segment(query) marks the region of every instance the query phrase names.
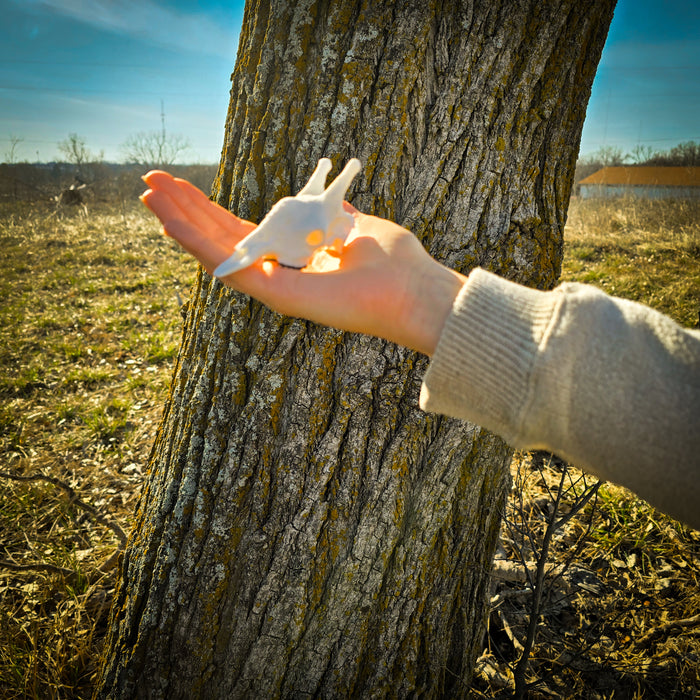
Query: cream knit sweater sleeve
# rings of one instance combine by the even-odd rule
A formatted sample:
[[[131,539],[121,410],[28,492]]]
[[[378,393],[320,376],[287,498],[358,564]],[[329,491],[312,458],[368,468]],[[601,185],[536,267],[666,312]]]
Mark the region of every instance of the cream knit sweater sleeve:
[[[588,286],[567,283],[549,293],[526,288],[479,269],[473,271],[456,299],[423,382],[421,408],[468,420],[498,433],[516,448],[549,450],[601,478],[624,485],[654,505],[693,526],[700,528],[700,332],[685,330],[666,317],[642,305],[614,298]]]

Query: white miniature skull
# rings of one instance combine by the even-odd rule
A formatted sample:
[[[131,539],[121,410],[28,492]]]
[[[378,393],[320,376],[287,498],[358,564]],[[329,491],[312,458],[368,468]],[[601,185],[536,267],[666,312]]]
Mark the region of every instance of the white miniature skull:
[[[339,253],[354,223],[353,217],[343,210],[342,203],[347,190],[353,179],[361,170],[361,162],[352,158],[333,182],[324,190],[326,178],[331,168],[331,161],[327,158],[322,158],[304,188],[294,197],[284,197],[275,204],[254,231],[240,241],[229,258],[220,264],[214,271],[215,277],[224,277],[251,265],[261,258],[274,259],[285,266],[299,268],[306,266],[316,250],[322,247],[334,247]]]

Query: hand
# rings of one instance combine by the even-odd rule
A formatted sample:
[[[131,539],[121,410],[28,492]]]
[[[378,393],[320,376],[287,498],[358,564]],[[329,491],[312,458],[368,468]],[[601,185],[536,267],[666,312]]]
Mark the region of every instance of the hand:
[[[302,271],[286,268],[270,260],[260,260],[255,264],[223,278],[225,284],[256,298],[276,311],[348,331],[364,333],[384,338],[430,355],[434,350],[442,328],[465,278],[433,260],[412,233],[393,222],[361,213],[346,202],[343,206],[356,220],[340,254],[330,249],[319,250]],[[230,255],[237,242],[254,230],[255,224],[239,218],[213,202],[191,184],[161,171],[151,171],[143,178],[150,188],[141,197],[142,201],[163,223],[164,231],[195,257],[210,273]]]

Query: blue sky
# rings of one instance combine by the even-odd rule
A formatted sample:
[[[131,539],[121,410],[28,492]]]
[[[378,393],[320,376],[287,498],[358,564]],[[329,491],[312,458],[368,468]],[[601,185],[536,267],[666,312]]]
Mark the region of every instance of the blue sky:
[[[0,0],[0,161],[6,159],[12,135],[19,139],[15,156],[27,161],[48,161],[58,158],[57,144],[73,132],[81,136],[93,152],[103,151],[107,160],[122,161],[121,144],[134,133],[161,130],[161,103],[168,133],[184,135],[192,144],[185,161],[218,163],[238,35],[244,13],[241,0]],[[595,83],[582,138],[581,154],[591,153],[602,146],[615,146],[627,151],[640,144],[662,151],[686,140],[700,141],[700,2],[696,0],[619,0]]]

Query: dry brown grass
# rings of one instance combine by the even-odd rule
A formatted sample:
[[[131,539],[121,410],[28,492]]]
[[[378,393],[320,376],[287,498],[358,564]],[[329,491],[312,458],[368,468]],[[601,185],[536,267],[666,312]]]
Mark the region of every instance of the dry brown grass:
[[[670,316],[683,325],[690,327],[697,326],[700,309],[700,200],[663,201],[634,198],[618,200],[583,200],[576,198],[571,202],[565,236],[565,257],[561,279],[594,284],[612,294],[644,303]]]
[[[72,486],[80,497],[127,530],[167,390],[180,333],[179,299],[186,298],[196,266],[160,233],[156,222],[137,206],[122,212],[108,208],[61,214],[42,206],[2,205],[0,212],[0,434],[1,472],[23,475],[43,473]],[[700,544],[696,534],[654,511],[625,492],[607,487],[602,493],[588,534],[579,518],[556,537],[553,560],[559,566],[576,544],[579,550],[573,570],[591,572],[580,581],[569,578],[564,587],[550,586],[528,679],[541,681],[532,694],[577,697],[683,697],[700,689],[697,627],[670,628],[639,646],[640,636],[666,622],[685,619],[700,608],[698,596]],[[89,698],[90,682],[101,647],[116,573],[117,534],[53,483],[41,480],[20,482],[2,478],[0,560],[18,567],[40,564],[45,568],[0,569],[0,698]],[[696,321],[700,291],[700,232],[698,203],[574,202],[571,209],[563,277],[598,284],[607,290],[654,305],[688,326]],[[560,478],[557,462],[541,471],[533,467],[532,455],[522,455],[523,503],[535,504],[511,517],[524,519],[534,541],[543,533],[545,486]],[[492,616],[491,650],[505,678],[518,655],[512,641]],[[522,606],[528,594],[515,584],[504,615],[516,640],[527,615]],[[497,695],[496,685],[480,684],[474,694]]]
[[[529,658],[525,679],[528,698],[696,698],[700,693],[700,534],[665,516],[621,487],[605,483],[582,511],[555,532],[548,555],[535,643]],[[480,661],[473,691],[474,697],[495,698],[514,697],[514,670],[522,652],[532,611],[533,583],[524,570],[523,559],[532,572],[541,554],[545,530],[550,520],[565,517],[581,495],[586,477],[579,471],[544,453],[517,453],[513,466],[513,489],[504,522],[496,569],[505,569],[505,578],[497,577],[494,583],[487,646]],[[563,499],[556,513],[552,504],[564,476]]]
[[[551,548],[535,645],[527,668],[528,698],[700,698],[700,534],[665,516],[624,489],[606,483],[598,493],[597,502],[556,532]],[[569,211],[562,279],[593,284],[612,294],[653,306],[687,327],[697,326],[700,307],[700,201],[573,200]],[[539,557],[548,520],[566,513],[576,501],[583,475],[560,461],[541,454],[517,454],[513,464],[514,486],[502,535],[500,558],[520,571],[518,580],[497,582],[494,592],[488,646],[480,662],[474,693],[478,697],[512,697],[514,685],[513,671],[521,654],[531,613],[532,587],[519,560],[523,557],[531,566]],[[558,516],[554,514],[553,503],[564,469],[568,486]]]
[[[63,480],[103,514],[114,517],[127,529],[165,396],[180,335],[178,296],[185,298],[195,270],[193,262],[161,234],[154,220],[139,205],[121,213],[111,208],[57,212],[47,207],[6,203],[0,212],[0,257],[2,269],[0,319],[0,472],[22,475],[41,473]],[[100,645],[114,583],[117,536],[54,484],[43,481],[17,482],[3,478],[0,506],[0,557],[6,564],[0,568],[0,698],[89,697],[90,679]],[[31,567],[38,564],[44,569],[9,570],[6,565]]]

